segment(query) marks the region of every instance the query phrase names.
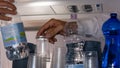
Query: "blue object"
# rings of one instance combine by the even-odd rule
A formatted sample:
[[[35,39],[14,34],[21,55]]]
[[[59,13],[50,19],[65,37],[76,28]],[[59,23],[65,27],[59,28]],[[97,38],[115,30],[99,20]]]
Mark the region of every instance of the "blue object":
[[[110,14],[111,18],[110,18],[103,24],[102,29],[105,39],[105,45],[102,57],[102,68],[120,68],[120,22],[117,18],[117,13],[112,13]]]
[[[26,43],[27,41],[25,34],[24,26],[22,22],[18,22],[20,23],[11,24],[4,26],[1,27],[1,31],[4,45],[6,47],[12,46],[22,43]]]

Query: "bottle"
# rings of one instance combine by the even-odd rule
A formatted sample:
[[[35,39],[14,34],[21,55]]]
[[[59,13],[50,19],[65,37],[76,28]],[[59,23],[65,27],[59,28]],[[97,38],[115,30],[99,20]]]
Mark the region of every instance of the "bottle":
[[[120,22],[117,17],[117,13],[111,13],[110,15],[111,17],[103,24],[102,29],[105,39],[105,46],[103,51],[102,60],[102,68],[120,68]]]
[[[83,47],[84,43],[82,34],[79,34],[78,31],[78,27],[77,22],[79,22],[78,18],[77,20],[77,15],[78,14],[74,13],[72,14],[71,15],[71,22],[67,23],[65,27],[66,36],[65,37],[66,44],[67,50],[66,57],[65,61],[66,59],[65,68],[83,68]],[[82,31],[82,27],[81,30]],[[84,32],[80,32],[82,33]]]
[[[27,41],[25,33],[24,28],[23,22],[21,20],[19,15],[11,15],[12,19],[11,21],[2,21],[1,26],[1,32],[4,45],[4,46],[6,50],[6,55],[9,60],[17,60],[22,59],[28,57],[29,53],[29,49],[27,45]]]

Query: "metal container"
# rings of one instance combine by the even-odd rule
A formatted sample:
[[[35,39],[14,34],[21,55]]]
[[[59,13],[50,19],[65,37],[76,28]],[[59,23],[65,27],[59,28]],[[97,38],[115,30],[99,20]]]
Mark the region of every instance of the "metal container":
[[[29,56],[27,68],[46,68],[47,64],[46,66],[47,61],[48,63],[50,59],[49,48],[48,46],[50,46],[46,43],[48,43],[46,38],[43,36],[39,36],[39,38],[37,38],[37,43],[36,50],[35,54],[32,54]]]
[[[36,54],[31,54],[29,57],[28,61],[27,68],[46,68],[46,57],[37,56]]]

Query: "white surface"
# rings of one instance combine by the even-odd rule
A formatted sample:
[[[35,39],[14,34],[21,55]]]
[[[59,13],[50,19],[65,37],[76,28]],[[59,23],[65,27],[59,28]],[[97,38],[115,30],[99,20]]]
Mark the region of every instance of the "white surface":
[[[37,7],[31,6],[22,6],[18,7],[18,13],[21,15],[35,15],[42,14],[40,15],[44,14],[48,14],[47,15],[51,14],[55,14],[54,13],[50,7],[51,6],[41,6]]]
[[[60,6],[63,6],[63,5],[81,5],[81,4],[103,4],[103,12],[111,13],[110,12],[118,12],[119,13],[120,12],[119,9],[120,9],[119,5],[120,6],[119,2],[120,3],[120,0],[16,0],[17,3],[18,3],[18,7],[19,7],[19,5],[24,5],[24,4],[27,5],[27,4],[32,2],[33,3],[33,2],[37,2],[38,3],[39,2],[39,5],[41,5],[41,2],[46,2],[47,1],[47,2],[56,2],[53,4],[52,3],[48,5],[54,5],[54,6],[56,5],[56,8],[58,6],[58,9],[59,7],[61,8]],[[61,13],[64,13],[64,12],[61,11],[59,13],[61,12]],[[65,10],[65,13],[67,12],[67,10]],[[63,8],[64,9],[65,6]],[[31,9],[29,9],[31,11]],[[39,7],[36,7],[39,8]],[[46,6],[44,5],[44,6]],[[34,8],[32,7],[32,8]],[[41,9],[42,10],[42,8]],[[56,12],[56,13],[58,13]],[[59,5],[59,6],[58,5]],[[23,8],[24,9],[24,8]],[[54,10],[54,9],[53,9]],[[55,9],[56,10],[56,9]],[[59,10],[60,10],[60,9]],[[57,10],[58,11],[58,10]],[[47,12],[47,11],[46,11]],[[38,13],[37,13],[38,14]]]
[[[1,46],[1,57],[2,65],[3,67],[1,68],[11,68],[12,65],[10,61],[6,58],[5,51],[4,47],[3,46],[2,39],[1,39],[0,40],[1,44],[0,42]],[[95,14],[91,15],[85,14],[87,15],[82,14],[84,15],[77,16],[82,20],[84,19],[82,18],[94,17],[94,16],[99,19],[98,22],[95,22],[99,24],[100,27],[102,24],[109,16],[104,14],[99,14],[93,15]],[[28,42],[30,42],[36,44],[36,37],[35,39],[36,33],[38,31],[26,31],[26,35]],[[64,43],[64,38],[60,36],[57,36],[58,42],[55,43],[54,46],[61,47],[65,48],[66,50],[65,41]],[[49,44],[51,47],[50,47],[52,51],[53,45]],[[91,26],[93,25],[88,23],[87,25],[91,25]],[[105,43],[102,43],[102,48],[104,44]],[[61,53],[65,54],[65,49],[64,52]],[[41,24],[36,23],[39,25]],[[103,41],[105,40],[100,39]],[[101,35],[100,33],[102,32],[98,33]],[[98,34],[98,36],[99,36],[99,35]],[[0,37],[1,38],[1,36]]]
[[[103,4],[104,9],[103,7],[104,12],[118,12],[120,15],[120,9],[119,11],[120,7],[120,3],[119,5],[120,1],[120,0],[101,0]]]
[[[89,13],[95,13],[93,12],[97,13],[101,12],[102,9],[100,10],[101,9],[97,10],[96,7],[97,9],[96,4],[100,4],[102,3],[98,0],[74,0],[76,1],[72,0],[66,1],[67,0],[62,1],[58,0],[54,1],[56,0],[49,0],[51,1],[47,0],[43,1],[39,0],[37,1],[31,1],[33,2],[30,1],[26,2],[22,1],[24,2],[19,2],[15,3],[18,9],[18,13],[21,15],[25,15],[23,16],[27,15],[31,16],[40,15],[54,15],[59,14],[57,15],[62,14],[68,14],[72,12],[68,11],[68,6],[72,5],[76,5],[78,8],[79,11],[80,9],[79,13],[85,13],[83,7],[83,5],[92,5],[93,11]]]
[[[68,14],[64,15],[65,14],[61,15],[42,15],[42,12],[46,14],[51,13],[52,13],[54,12],[50,10],[52,9],[48,9],[51,11],[49,13],[46,9],[48,8],[45,9],[46,11],[45,13],[42,9],[44,9],[44,8],[41,8],[37,7],[35,12],[33,9],[34,7],[30,8],[27,8],[27,11],[26,8],[20,8],[22,9],[18,10],[22,12],[20,13],[27,14],[28,11],[28,16],[23,16],[21,17],[23,21],[28,21],[32,22],[29,20],[37,20],[38,23],[37,24],[39,23],[40,26],[42,24],[38,21],[45,19],[47,19],[47,20],[52,18],[63,19],[69,19],[70,17]],[[103,3],[103,11],[108,13],[111,12],[115,11],[116,12],[120,12],[120,3],[119,5],[120,1],[120,0],[80,0],[82,1],[78,0],[72,0],[72,2],[68,4],[77,4],[77,1],[80,1],[82,3],[94,3],[92,4],[99,3]],[[0,53],[1,51],[0,55],[2,66],[2,68],[12,68],[12,64],[11,61],[10,61],[6,58],[4,46],[3,48],[2,38],[0,34],[0,47],[1,45],[0,49]],[[27,38],[28,42],[35,43],[36,43],[35,36],[37,31],[27,31],[26,34],[27,34]],[[63,41],[63,37],[59,36],[57,37],[59,38],[58,42],[54,45],[59,46],[61,47],[61,45],[63,45],[62,47],[64,47],[65,47]],[[80,18],[89,17],[93,16],[90,14],[79,14],[78,18],[79,17]],[[98,23],[101,27],[102,25],[103,21],[107,20],[106,19],[98,16],[97,18],[101,18],[99,19],[99,23]],[[16,0],[22,3],[23,2],[34,1],[38,1],[36,0]],[[63,12],[62,13],[67,11],[68,10],[63,11],[65,10],[60,10],[62,11],[58,12],[59,8],[57,11],[57,13]],[[56,6],[63,6],[59,4],[60,5],[56,5],[55,7],[56,10],[57,7]],[[105,15],[106,18],[109,18],[107,17],[109,16]],[[42,10],[38,10],[37,10],[37,8],[38,8]],[[52,47],[51,43],[50,46]],[[62,2],[61,2],[61,3],[65,4]],[[71,0],[66,0],[69,1]],[[100,22],[101,20],[102,22]]]

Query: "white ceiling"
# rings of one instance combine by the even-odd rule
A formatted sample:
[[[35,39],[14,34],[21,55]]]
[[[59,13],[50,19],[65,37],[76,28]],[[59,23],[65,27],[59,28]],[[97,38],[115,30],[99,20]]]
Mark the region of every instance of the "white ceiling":
[[[83,11],[82,5],[88,4],[92,5],[93,9],[93,11],[91,13],[107,12],[108,13],[112,12],[116,12],[120,13],[119,9],[120,9],[119,5],[120,6],[119,2],[120,4],[120,0],[16,0],[16,5],[18,9],[18,13],[23,16],[29,16],[44,15],[53,15],[66,14],[70,14],[69,10],[68,10],[67,6],[72,5],[77,5],[78,9],[80,10],[79,13],[85,13],[85,14],[87,13]],[[95,4],[96,5],[97,4],[102,4],[100,10],[96,8]]]
[[[120,0],[16,0],[16,5],[18,9],[18,13],[23,16],[34,16],[38,15],[36,16],[41,15],[55,15],[66,14],[70,14],[70,13],[67,7],[70,5],[76,5],[80,11],[78,12],[81,13],[83,13],[81,14],[85,13],[82,6],[88,4],[92,5],[93,11],[89,13],[93,13],[106,12],[108,13],[113,12],[120,12],[119,9],[120,9],[119,5],[120,7]],[[96,4],[101,4],[101,7],[100,8],[96,8]]]
[[[26,19],[29,23],[31,19],[32,22],[36,22],[39,23],[39,21],[46,19],[56,18],[61,19],[69,19],[70,17],[70,13],[71,13],[68,9],[67,7],[70,5],[76,5],[80,11],[78,12],[80,15],[81,17],[81,14],[91,14],[105,12],[109,13],[115,11],[119,12],[120,13],[119,9],[120,9],[119,5],[120,6],[119,2],[120,4],[120,0],[16,0],[15,6],[16,4],[19,15],[20,14],[23,21],[26,21]],[[92,12],[88,13],[84,12],[82,6],[87,4],[90,4],[92,6],[93,10]],[[100,8],[96,8],[96,4],[101,4],[101,7]],[[33,21],[33,20],[37,20],[38,21]]]
[[[95,4],[101,4],[99,0],[68,0],[70,1],[64,0],[17,0],[16,4],[18,11],[19,14],[24,16],[29,15],[29,16],[38,15],[44,15],[59,14],[69,14],[70,12],[67,7],[70,5],[76,5],[80,11],[78,12],[80,13],[84,13],[83,9],[82,8],[83,5],[87,5],[88,4],[92,5],[93,9],[94,10],[90,13],[97,12],[99,11],[97,11],[95,6],[97,5]]]
[[[16,1],[15,5],[17,6],[17,10],[20,15],[21,15],[22,21],[23,21],[26,28],[30,29],[32,27],[38,27],[44,24],[47,19],[48,20],[52,18],[63,19],[70,19],[70,13],[71,13],[68,9],[67,7],[71,5],[76,5],[80,11],[77,13],[85,14],[83,13],[88,14],[84,12],[82,6],[86,4],[90,4],[93,8],[94,12],[93,10],[91,13],[95,13],[98,12],[95,6],[97,5],[95,4],[101,4],[100,0],[16,0]],[[43,21],[44,19],[45,21]]]

